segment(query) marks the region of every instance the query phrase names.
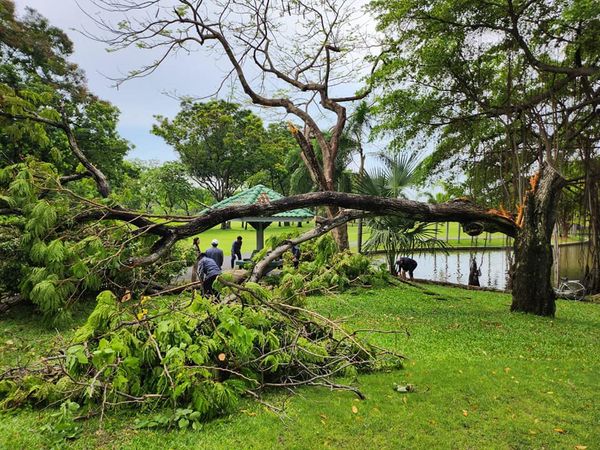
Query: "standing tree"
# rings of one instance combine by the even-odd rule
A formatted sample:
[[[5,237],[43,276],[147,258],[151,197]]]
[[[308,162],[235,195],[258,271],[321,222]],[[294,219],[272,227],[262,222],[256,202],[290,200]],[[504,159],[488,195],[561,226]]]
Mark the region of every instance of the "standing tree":
[[[371,130],[372,126],[371,112],[369,106],[366,101],[362,100],[357,106],[350,117],[348,126],[347,133],[353,140],[356,144],[356,152],[358,153],[359,161],[359,165],[358,178],[361,179],[365,174],[365,160],[366,158],[364,145],[366,137],[365,135]],[[363,219],[362,217],[358,219],[357,236],[357,249],[360,254],[362,252],[363,230]]]
[[[600,5],[567,1],[551,5],[541,0],[524,2],[509,0],[494,3],[434,0],[426,8],[417,0],[391,2],[376,0],[371,4],[378,15],[380,29],[385,32],[389,52],[384,55],[387,63],[375,76],[385,89],[380,105],[386,121],[385,127],[395,132],[395,143],[426,142],[433,136],[439,139],[438,149],[432,158],[447,172],[461,168],[470,176],[495,173],[494,177],[481,180],[477,184],[488,192],[490,187],[509,192],[508,198],[519,202],[514,208],[520,230],[515,240],[515,259],[513,267],[513,310],[553,316],[555,309],[555,296],[551,283],[552,250],[551,238],[556,218],[556,205],[562,190],[568,182],[561,172],[565,164],[577,158],[578,136],[589,135],[590,126],[598,121],[597,106],[600,102],[600,45],[598,41]],[[464,153],[472,155],[465,160]]]
[[[187,100],[183,100],[180,111],[172,121],[161,116],[157,116],[158,124],[153,126],[152,132],[161,137],[177,151],[191,178],[211,193],[217,202],[229,197],[245,182],[248,177],[256,172],[261,165],[261,148],[265,139],[265,133],[261,119],[248,110],[241,109],[239,105],[223,101],[213,101],[205,103],[197,103]]]
[[[102,10],[105,16],[112,11],[117,17],[116,24],[100,18],[98,24],[107,34],[99,38],[115,49],[133,46],[162,52],[155,61],[132,72],[128,78],[140,77],[150,74],[171,54],[182,51],[188,52],[197,45],[205,46],[225,57],[233,67],[230,74],[235,76],[245,94],[254,104],[268,108],[276,108],[298,119],[302,125],[302,129],[291,126],[291,130],[302,150],[302,157],[313,181],[323,191],[336,190],[335,166],[346,121],[346,103],[365,98],[369,88],[359,88],[358,94],[348,93],[348,82],[356,82],[366,71],[364,56],[370,47],[363,29],[366,24],[364,13],[355,8],[356,1],[349,0],[270,1],[179,0],[175,2],[164,0],[152,0],[141,3],[133,0],[88,0]],[[334,231],[338,246],[348,248],[347,228],[343,226]],[[325,128],[318,123],[324,113],[331,117],[326,121],[334,126]],[[328,216],[333,217],[339,210],[334,206],[328,206]],[[313,142],[321,148],[322,159],[318,161]]]
[[[75,174],[78,164],[82,164],[87,173],[102,183],[104,193],[109,193],[106,178],[118,180],[123,159],[130,147],[128,142],[118,135],[116,128],[119,113],[118,109],[107,102],[100,100],[88,91],[84,75],[79,68],[67,60],[73,51],[73,44],[62,30],[50,25],[47,20],[32,9],[27,9],[23,18],[16,18],[13,1],[0,1],[0,103],[2,107],[0,114],[0,165],[17,163],[29,156],[52,163],[63,172],[81,177],[82,172]],[[48,124],[55,124],[61,127],[44,128]],[[100,167],[104,173],[94,170],[93,165]],[[81,149],[72,146],[85,147],[86,153],[82,154]]]
[[[260,157],[259,169],[246,180],[246,184],[251,185],[262,184],[286,196],[290,194],[291,184],[290,179],[292,170],[288,163],[292,154],[296,153],[298,148],[297,144],[289,132],[287,124],[280,122],[275,122],[268,125],[262,145],[258,150]]]

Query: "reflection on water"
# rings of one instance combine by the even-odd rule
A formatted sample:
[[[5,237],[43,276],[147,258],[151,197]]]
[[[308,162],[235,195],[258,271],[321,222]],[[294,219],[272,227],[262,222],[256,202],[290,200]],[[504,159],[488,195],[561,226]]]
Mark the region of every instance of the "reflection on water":
[[[418,264],[414,277],[419,278],[463,284],[467,284],[469,272],[470,258],[474,256],[481,271],[480,282],[482,286],[504,289],[506,285],[508,271],[512,262],[512,250],[454,251],[445,254],[439,252],[413,255]],[[578,280],[583,277],[586,256],[586,248],[584,244],[564,246],[560,248],[560,276]]]

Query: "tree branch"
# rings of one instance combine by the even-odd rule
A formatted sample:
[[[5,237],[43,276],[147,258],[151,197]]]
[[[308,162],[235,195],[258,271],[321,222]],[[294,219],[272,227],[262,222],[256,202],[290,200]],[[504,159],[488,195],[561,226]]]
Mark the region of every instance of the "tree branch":
[[[279,246],[271,252],[263,259],[256,264],[249,279],[252,282],[257,282],[262,278],[269,264],[273,261],[280,257],[294,246],[320,236],[349,221],[356,219],[365,215],[363,211],[341,211],[337,216],[332,219],[322,219],[318,226],[296,238],[288,240],[283,244]]]

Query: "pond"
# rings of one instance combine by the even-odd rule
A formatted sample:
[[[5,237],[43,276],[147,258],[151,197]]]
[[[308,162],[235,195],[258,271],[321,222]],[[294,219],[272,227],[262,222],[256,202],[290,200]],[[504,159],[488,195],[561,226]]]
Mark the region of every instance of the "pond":
[[[473,251],[465,250],[452,250],[445,254],[441,252],[419,254],[412,256],[419,263],[414,275],[418,278],[462,284],[468,284],[470,259],[473,255],[481,269],[480,286],[504,289],[507,281],[507,274],[511,263],[512,249],[494,249]],[[560,247],[560,276],[575,280],[583,279],[587,254],[585,244],[573,244]],[[376,259],[383,261],[380,255]]]

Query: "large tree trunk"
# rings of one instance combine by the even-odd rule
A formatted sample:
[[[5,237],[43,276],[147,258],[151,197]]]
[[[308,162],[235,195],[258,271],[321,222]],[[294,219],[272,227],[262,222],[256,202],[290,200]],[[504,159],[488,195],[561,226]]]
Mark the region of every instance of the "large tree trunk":
[[[588,245],[589,257],[589,264],[586,268],[584,282],[587,292],[592,294],[600,292],[600,184],[599,180],[600,174],[600,162],[587,158],[586,171],[586,193],[585,197],[589,216],[589,230],[590,232]]]
[[[357,231],[357,251],[358,253],[362,253],[363,235],[363,220],[361,217],[359,220],[358,218]]]
[[[340,251],[344,250],[349,249],[349,243],[347,223],[345,221],[343,224],[332,230],[332,234]],[[340,207],[326,207],[328,220],[333,220],[340,212]]]
[[[346,222],[344,224],[332,230],[332,234],[337,244],[340,251],[344,250],[349,249],[349,245],[348,230]]]
[[[551,240],[556,218],[556,205],[565,181],[555,170],[548,165],[544,165],[539,175],[539,182],[533,184],[532,189],[526,192],[524,202],[523,218],[521,228],[515,239],[514,250],[514,261],[512,269],[512,301],[511,310],[545,316],[555,316],[555,295],[551,280],[551,274],[553,259]]]

